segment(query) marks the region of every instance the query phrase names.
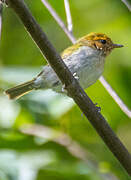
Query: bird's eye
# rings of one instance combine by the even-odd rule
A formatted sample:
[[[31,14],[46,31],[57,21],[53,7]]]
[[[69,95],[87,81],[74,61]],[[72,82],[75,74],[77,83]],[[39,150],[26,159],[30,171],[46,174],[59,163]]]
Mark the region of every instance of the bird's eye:
[[[100,40],[100,41],[102,44],[106,44],[106,40],[102,40],[104,39]]]

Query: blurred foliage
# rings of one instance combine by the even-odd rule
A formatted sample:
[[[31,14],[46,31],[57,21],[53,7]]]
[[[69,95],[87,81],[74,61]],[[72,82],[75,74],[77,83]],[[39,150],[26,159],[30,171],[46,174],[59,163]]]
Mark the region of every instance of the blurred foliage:
[[[44,179],[51,180],[99,180],[114,179],[127,180],[131,179],[126,173],[102,141],[93,128],[78,108],[70,98],[56,94],[50,90],[33,92],[16,101],[11,101],[2,93],[5,89],[14,85],[28,80],[35,76],[46,62],[33,42],[14,12],[9,8],[4,7],[3,18],[2,35],[0,45],[0,180],[40,180]],[[131,55],[130,51],[131,47],[131,14],[122,2],[111,0],[107,1],[103,0],[83,1],[76,0],[70,2],[70,6],[73,20],[74,30],[74,35],[78,38],[90,32],[103,32],[107,34],[117,43],[123,44],[124,48],[115,50],[107,59],[104,75],[108,81],[127,105],[131,109]],[[98,81],[86,91],[90,98],[101,107],[101,111],[113,129],[131,153],[131,120],[124,114],[99,82]],[[46,33],[49,39],[59,52],[72,44],[43,5],[40,0],[34,1],[30,0],[26,1],[33,14]],[[37,137],[36,134],[30,135],[20,131],[27,124],[38,125],[50,128],[51,132],[55,130],[66,133],[74,141],[85,151],[87,155],[88,163],[81,158],[70,152],[67,147],[56,141],[56,137],[53,133],[50,138],[47,131],[43,132],[46,137]],[[66,18],[63,0],[49,0],[49,1],[66,24]]]

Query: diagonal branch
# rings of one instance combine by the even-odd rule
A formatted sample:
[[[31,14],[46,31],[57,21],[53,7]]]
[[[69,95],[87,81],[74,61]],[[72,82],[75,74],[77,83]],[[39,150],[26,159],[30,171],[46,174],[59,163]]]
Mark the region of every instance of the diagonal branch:
[[[36,125],[27,125],[20,128],[20,132],[24,133],[25,134],[35,136],[46,139],[49,141],[52,141],[60,145],[65,147],[68,151],[71,154],[75,157],[84,162],[88,165],[90,164],[94,171],[97,171],[98,169],[98,163],[90,158],[91,155],[75,141],[71,139],[68,135],[62,132],[55,130],[52,128],[46,126]],[[100,174],[103,180],[104,177],[104,180],[117,180],[119,179],[110,172],[108,173],[102,173]]]
[[[131,118],[131,112],[128,108],[120,98],[117,94],[107,82],[102,75],[99,80],[100,80],[100,81],[106,89],[108,92],[119,106],[126,115],[128,115],[129,118]]]
[[[91,100],[80,86],[78,82],[73,76],[65,64],[62,60],[60,56],[50,42],[45,34],[28,9],[23,0],[8,0],[9,7],[11,7],[16,13],[24,25],[30,35],[48,61],[51,66],[58,76],[61,81],[65,86],[68,93],[74,100],[79,107],[85,115],[101,137],[105,143],[111,151],[128,173],[130,176],[131,174],[131,156],[127,150],[119,139],[112,130],[104,118],[98,111],[98,110]]]
[[[77,41],[76,40],[72,33],[69,31],[68,30],[65,25],[64,23],[57,13],[48,2],[47,0],[41,0],[44,5],[47,9],[58,24],[62,29],[73,44]]]
[[[69,1],[68,0],[64,0],[65,8],[67,20],[68,27],[68,31],[72,33],[73,29],[72,19],[70,10]]]
[[[46,0],[41,0],[42,2],[48,10],[50,13],[54,18],[59,25],[64,31],[67,36],[68,36],[72,43],[75,43],[76,40],[75,39],[72,35],[72,33],[68,31],[68,30],[63,22],[60,18],[59,16],[51,6]]]
[[[100,79],[99,79],[102,84],[105,88],[115,101],[124,113],[130,118],[131,118],[131,111],[129,109],[117,94],[114,90],[115,89],[111,88],[110,84],[105,80],[103,76],[102,75]],[[76,40],[75,39],[75,38],[72,33],[69,32],[62,20],[58,15],[56,12],[47,1],[48,0],[41,0],[50,13],[56,21],[60,27],[61,27],[66,34],[73,44],[74,44]],[[67,18],[72,18],[71,17],[71,16],[69,17],[68,13],[67,16]],[[66,9],[68,9],[68,11],[71,9],[67,8],[70,6],[68,5],[68,6]],[[67,0],[66,3],[67,4],[68,4],[68,2]],[[72,21],[73,20],[69,21],[72,22]],[[73,29],[73,24],[72,27]],[[107,88],[110,87],[109,89]],[[67,6],[67,5],[64,5],[66,6]],[[71,15],[71,13],[69,14]]]
[[[0,39],[1,41],[1,37],[2,27],[2,15],[3,5],[0,1]]]
[[[130,12],[131,10],[131,3],[127,0],[121,0],[126,6],[127,7]]]

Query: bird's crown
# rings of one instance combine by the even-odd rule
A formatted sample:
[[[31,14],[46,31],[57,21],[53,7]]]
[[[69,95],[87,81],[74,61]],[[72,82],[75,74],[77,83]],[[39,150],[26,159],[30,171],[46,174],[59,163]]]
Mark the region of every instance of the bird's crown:
[[[99,40],[106,40],[111,42],[111,39],[106,35],[102,33],[96,33],[92,32],[88,34],[89,35],[84,36],[77,41],[78,42],[85,40],[90,40],[94,41]]]
[[[112,49],[116,48],[123,47],[123,45],[116,44],[115,45],[112,41],[108,36],[102,33],[93,33],[93,32],[83,37],[76,42],[79,43],[83,45],[86,45],[95,49],[102,51],[104,55],[108,55],[111,51]]]
[[[123,45],[116,44],[115,45],[112,41],[108,36],[102,33],[95,33],[93,32],[79,39],[78,40],[74,45],[68,48],[62,53],[62,57],[64,58],[71,54],[82,46],[88,46],[99,51],[101,51],[104,56],[107,56],[112,50],[112,49],[116,48],[123,47]]]

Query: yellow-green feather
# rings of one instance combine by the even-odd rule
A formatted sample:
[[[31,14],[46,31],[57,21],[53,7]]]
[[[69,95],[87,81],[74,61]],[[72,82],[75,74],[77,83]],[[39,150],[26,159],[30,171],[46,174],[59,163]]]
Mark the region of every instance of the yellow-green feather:
[[[61,55],[61,56],[63,59],[66,58],[78,49],[80,48],[78,47],[85,46],[89,46],[93,48],[94,48],[94,42],[101,39],[107,40],[107,42],[112,43],[111,39],[104,34],[102,33],[96,33],[92,32],[89,34],[84,36],[76,41],[77,42],[73,45],[64,50],[62,54]]]
[[[61,56],[63,59],[67,57],[77,50],[78,49],[80,49],[78,48],[82,46],[82,43],[77,43],[69,47],[62,52]]]

